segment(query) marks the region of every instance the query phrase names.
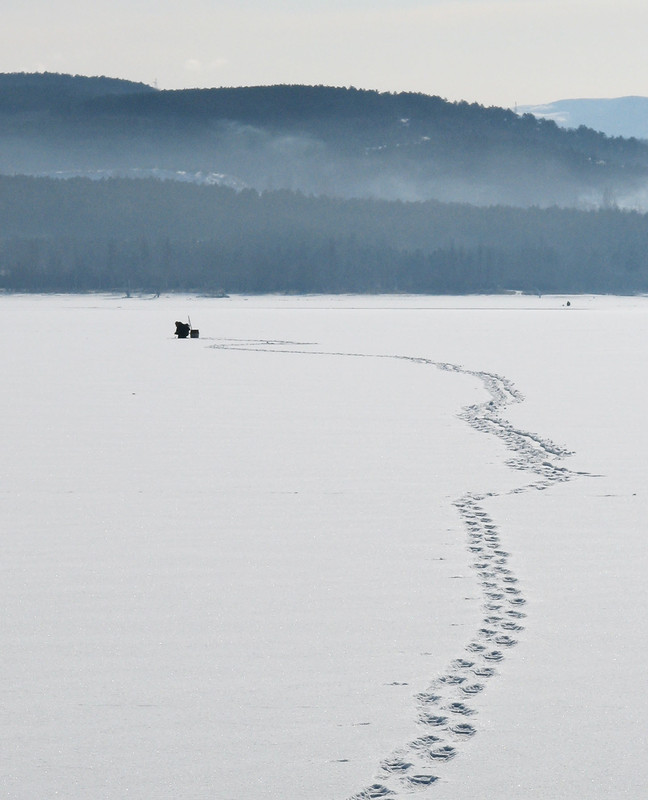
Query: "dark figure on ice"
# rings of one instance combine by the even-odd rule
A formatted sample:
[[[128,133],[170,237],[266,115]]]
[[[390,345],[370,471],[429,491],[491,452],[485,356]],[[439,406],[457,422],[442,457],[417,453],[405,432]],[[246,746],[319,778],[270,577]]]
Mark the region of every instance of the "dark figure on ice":
[[[175,321],[176,329],[175,333],[177,337],[183,339],[188,337],[190,333],[190,325],[186,323],[179,321]]]

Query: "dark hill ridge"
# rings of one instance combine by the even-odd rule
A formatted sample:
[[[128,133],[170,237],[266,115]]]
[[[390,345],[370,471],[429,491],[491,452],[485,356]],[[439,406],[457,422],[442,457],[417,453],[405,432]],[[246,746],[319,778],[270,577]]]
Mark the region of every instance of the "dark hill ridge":
[[[142,83],[106,77],[91,77],[50,73],[0,73],[0,112],[13,113],[25,110],[46,111],[61,111],[75,104],[93,97],[134,93],[153,93],[154,89]]]
[[[538,119],[531,114],[520,115],[510,110],[497,107],[485,107],[476,103],[450,102],[439,97],[409,92],[392,93],[325,86],[281,85],[233,88],[171,90],[106,97],[97,96],[83,105],[88,113],[156,118],[189,118],[209,124],[227,121],[285,131],[299,131],[319,134],[344,127],[350,132],[362,132],[364,145],[373,138],[383,144],[385,135],[395,141],[420,143],[422,138],[432,135],[453,135],[475,141],[481,137],[504,144],[519,141],[528,146],[538,145],[557,150],[582,152],[587,157],[605,153],[610,158],[624,163],[633,158],[648,164],[648,147],[634,140],[624,141],[590,130],[587,135],[561,129],[550,120]]]
[[[319,86],[273,86],[159,91],[143,84],[112,79],[46,75],[0,75],[0,173],[50,174],[60,171],[159,170],[223,174],[232,182],[263,190],[285,188],[309,194],[408,200],[437,200],[528,206],[596,204],[634,196],[648,180],[648,145],[633,139],[612,138],[588,129],[566,130],[549,121],[509,111],[413,93],[393,93]]]

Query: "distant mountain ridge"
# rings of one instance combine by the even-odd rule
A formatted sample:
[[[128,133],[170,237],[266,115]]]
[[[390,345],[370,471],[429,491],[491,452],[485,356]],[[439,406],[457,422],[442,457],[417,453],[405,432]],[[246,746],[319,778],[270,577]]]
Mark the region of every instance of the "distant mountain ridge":
[[[320,86],[287,85],[213,89],[161,90],[127,80],[47,74],[0,75],[0,174],[145,174],[224,175],[230,185],[248,186],[259,191],[285,189],[316,195],[405,200],[430,200],[523,206],[584,206],[612,202],[631,205],[648,184],[648,145],[634,140],[613,139],[589,129],[566,130],[549,121],[503,109],[464,102],[452,103],[439,97],[407,92],[395,93]]]
[[[565,99],[542,105],[529,105],[517,107],[518,113],[530,113],[537,117],[551,120],[565,128],[577,128],[582,125],[611,136],[648,140],[648,97],[636,96],[627,96],[616,98],[599,98]]]

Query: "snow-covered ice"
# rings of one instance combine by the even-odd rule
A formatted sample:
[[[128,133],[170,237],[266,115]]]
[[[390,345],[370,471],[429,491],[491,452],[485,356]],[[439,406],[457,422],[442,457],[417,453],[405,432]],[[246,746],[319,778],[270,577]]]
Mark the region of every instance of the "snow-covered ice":
[[[648,436],[644,415],[647,376],[648,298],[559,297],[395,297],[129,298],[90,296],[0,296],[3,374],[0,527],[2,531],[0,796],[8,798],[217,798],[221,800],[340,800],[358,796],[499,800],[644,798],[646,784],[646,623]],[[190,314],[200,339],[175,340],[174,321]]]

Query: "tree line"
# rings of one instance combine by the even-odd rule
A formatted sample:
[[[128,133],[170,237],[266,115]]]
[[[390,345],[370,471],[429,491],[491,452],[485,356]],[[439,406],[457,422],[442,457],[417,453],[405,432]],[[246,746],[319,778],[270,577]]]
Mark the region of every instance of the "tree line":
[[[432,201],[413,203],[314,197],[286,191],[264,192],[150,180],[60,180],[0,176],[0,290],[33,292],[66,291],[174,291],[262,293],[362,292],[463,293],[517,290],[532,292],[603,292],[628,293],[648,291],[648,216],[607,207],[594,211],[552,208],[481,207]]]

